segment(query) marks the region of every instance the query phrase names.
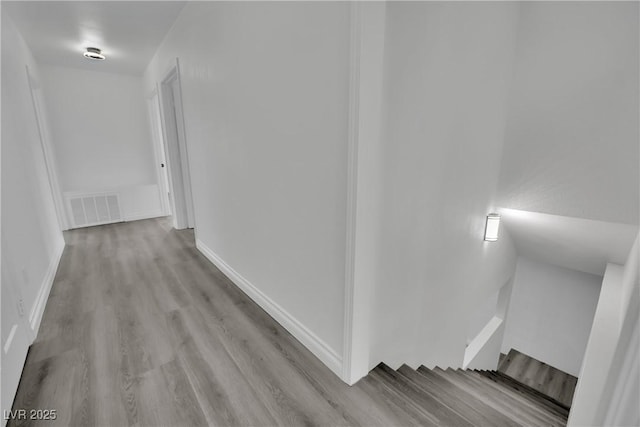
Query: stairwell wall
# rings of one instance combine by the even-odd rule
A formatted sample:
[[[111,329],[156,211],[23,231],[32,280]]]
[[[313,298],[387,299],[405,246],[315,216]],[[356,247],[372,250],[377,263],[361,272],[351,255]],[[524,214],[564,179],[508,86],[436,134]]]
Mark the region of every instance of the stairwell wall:
[[[623,370],[634,364],[624,364],[626,355],[629,351],[629,345],[634,342],[632,334],[637,333],[636,323],[640,314],[640,282],[638,266],[640,235],[638,235],[625,265],[608,264],[602,285],[602,289],[574,396],[572,407],[568,422],[568,426],[598,426],[603,424],[608,412],[620,402],[611,400],[615,396],[620,396],[620,388],[624,387],[628,373]]]
[[[577,377],[581,367],[600,293],[602,277],[556,266],[520,257],[517,266],[512,297],[504,339],[502,345],[502,352],[506,354],[512,348],[563,371]]]
[[[486,215],[496,208],[494,201],[503,144],[509,86],[517,22],[518,5],[513,3],[399,3],[389,2],[386,13],[384,101],[386,112],[381,172],[380,252],[375,284],[371,368],[381,361],[396,369],[400,364],[453,367],[462,366],[470,314],[477,301],[483,301],[509,281],[515,266],[515,253],[507,232],[495,243],[483,242]]]
[[[637,164],[640,153],[639,80],[639,2],[523,2],[521,6],[517,54],[514,66],[514,74],[498,198],[501,207],[578,218],[637,225],[640,218],[640,169]]]

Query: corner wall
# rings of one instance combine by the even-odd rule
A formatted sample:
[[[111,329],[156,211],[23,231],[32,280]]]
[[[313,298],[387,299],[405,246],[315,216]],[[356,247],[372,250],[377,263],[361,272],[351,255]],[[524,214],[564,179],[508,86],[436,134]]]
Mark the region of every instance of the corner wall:
[[[498,178],[506,119],[507,100],[517,21],[517,5],[512,3],[483,3],[389,2],[386,13],[384,103],[386,112],[381,170],[380,254],[377,264],[370,368],[382,361],[396,369],[400,364],[453,367],[462,366],[470,315],[477,300],[483,300],[500,289],[513,275],[516,254],[505,230],[496,243],[483,242],[486,215],[495,210],[494,196]]]

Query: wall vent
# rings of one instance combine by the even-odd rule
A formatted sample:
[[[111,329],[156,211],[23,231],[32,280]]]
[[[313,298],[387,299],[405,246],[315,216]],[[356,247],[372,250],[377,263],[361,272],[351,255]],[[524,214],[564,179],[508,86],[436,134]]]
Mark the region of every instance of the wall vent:
[[[67,197],[73,224],[73,228],[85,227],[123,221],[122,220],[119,197],[117,193],[105,193],[101,194],[75,194]]]

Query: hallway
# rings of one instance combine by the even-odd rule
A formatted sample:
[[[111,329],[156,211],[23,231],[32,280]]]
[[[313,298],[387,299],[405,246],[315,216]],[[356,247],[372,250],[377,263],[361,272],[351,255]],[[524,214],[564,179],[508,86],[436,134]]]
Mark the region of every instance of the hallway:
[[[30,350],[13,409],[56,409],[57,421],[45,425],[77,426],[82,425],[124,426],[129,425],[395,425],[417,422],[390,412],[383,398],[366,393],[370,385],[366,379],[350,389],[280,326],[230,282],[195,249],[192,230],[179,231],[173,230],[167,217],[81,229],[65,232],[66,247],[45,312],[39,335]],[[18,421],[9,425],[27,425]]]
[[[42,425],[81,426],[186,426],[361,425],[365,426],[436,425],[458,426],[487,425],[516,427],[523,425],[565,425],[567,412],[545,401],[487,382],[480,384],[477,372],[414,371],[405,365],[398,373],[382,364],[351,388],[344,383],[204,258],[195,247],[192,230],[172,230],[169,217],[66,231],[66,246],[46,309],[40,332],[29,353],[13,410],[56,410],[56,420],[39,421]],[[8,425],[38,425],[38,421],[15,420]]]
[[[621,426],[640,425],[640,233],[639,2],[417,2],[57,1],[0,1],[2,51],[1,296],[1,402],[4,425],[142,426],[241,425]],[[517,352],[537,361],[543,380],[527,371],[497,374],[499,355]],[[559,401],[561,410],[538,400],[535,391]],[[29,409],[37,416],[55,413],[55,420],[24,419]]]

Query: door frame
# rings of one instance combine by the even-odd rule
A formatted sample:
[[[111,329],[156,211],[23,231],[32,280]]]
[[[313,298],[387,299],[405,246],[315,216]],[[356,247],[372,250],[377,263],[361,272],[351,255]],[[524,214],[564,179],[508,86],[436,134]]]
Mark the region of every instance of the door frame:
[[[160,105],[163,139],[165,143],[168,172],[173,204],[173,224],[175,229],[194,228],[195,224],[188,153],[182,105],[182,95],[179,68],[179,61],[176,57],[158,85],[158,92],[160,96]]]
[[[154,88],[147,99],[147,105],[151,130],[151,136],[153,144],[155,165],[161,206],[162,215],[169,215],[173,212],[171,199],[169,195],[169,184],[165,181],[163,168],[165,169],[168,177],[169,173],[167,163],[167,156],[165,146],[165,142],[163,138],[162,123],[162,119],[160,109],[160,102],[157,88]]]
[[[26,75],[36,122],[39,134],[40,146],[42,151],[51,194],[53,201],[60,230],[69,230],[69,223],[61,189],[59,183],[56,160],[49,138],[44,118],[45,110],[43,100],[38,91],[42,91],[41,87],[31,74],[28,66],[25,66]]]

